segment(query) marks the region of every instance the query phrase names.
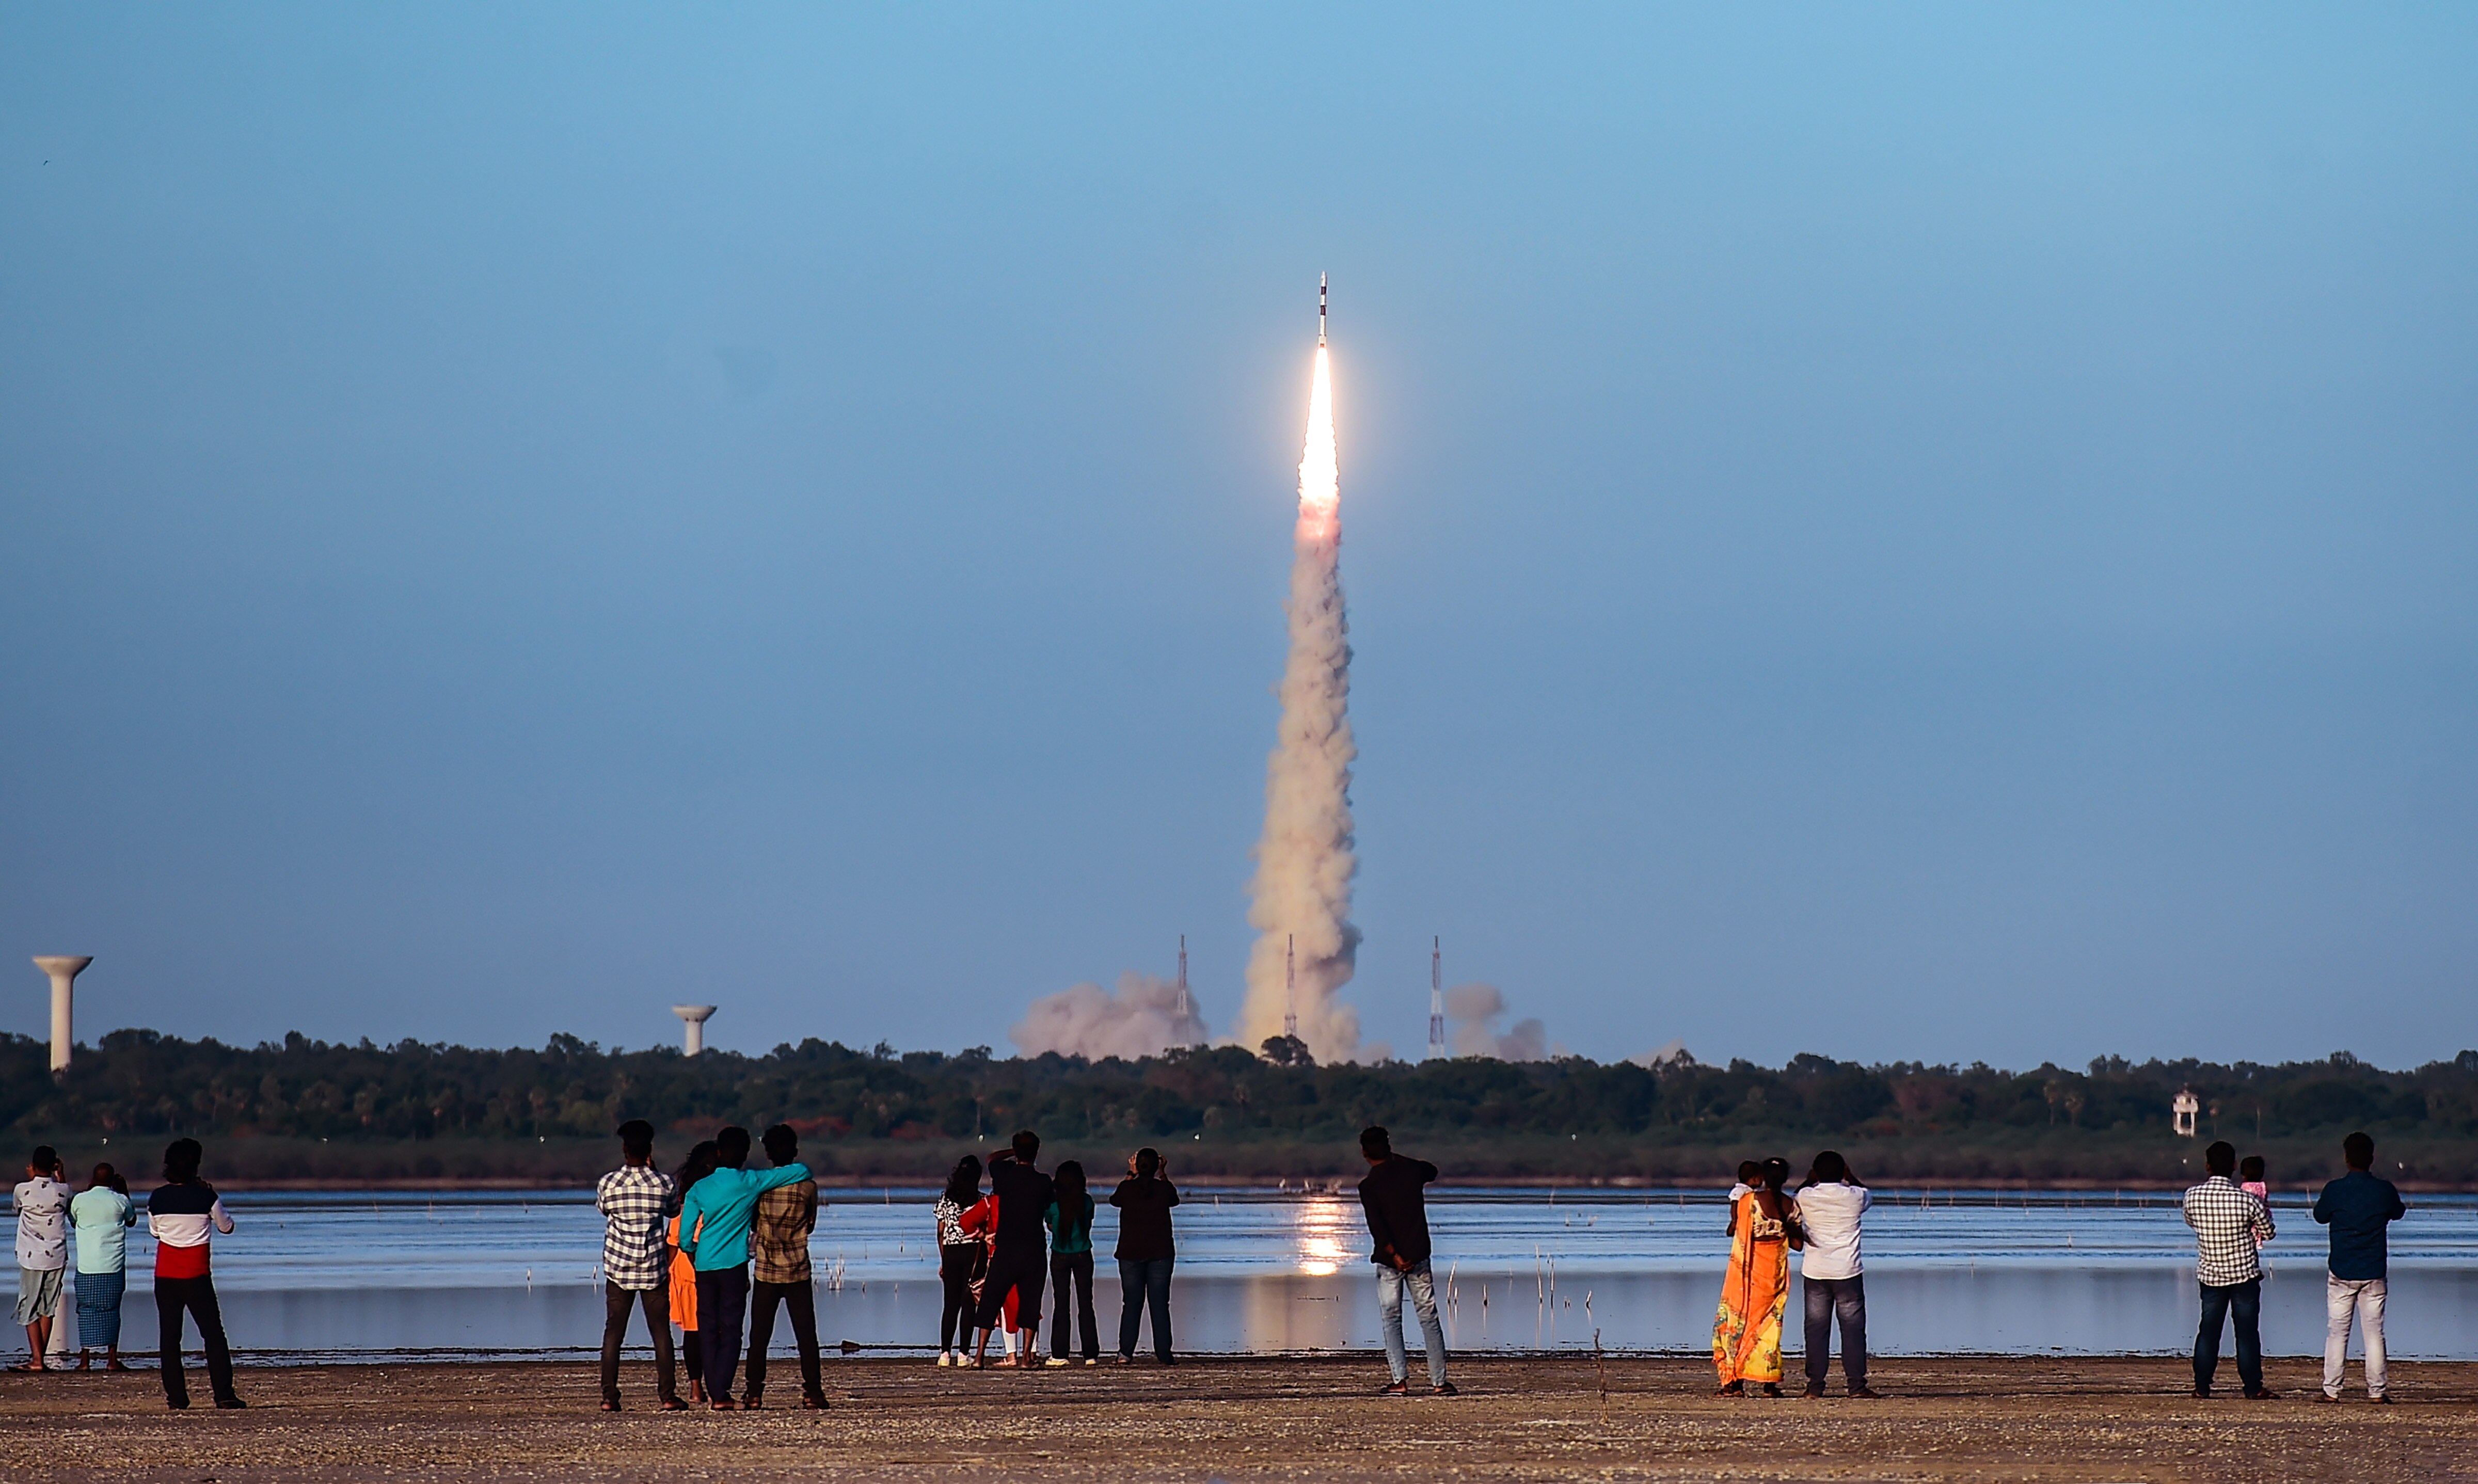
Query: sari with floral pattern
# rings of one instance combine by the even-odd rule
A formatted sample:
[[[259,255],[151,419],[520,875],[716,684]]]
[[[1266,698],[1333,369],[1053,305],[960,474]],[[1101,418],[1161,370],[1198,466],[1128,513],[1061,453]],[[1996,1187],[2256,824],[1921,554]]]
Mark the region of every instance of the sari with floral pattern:
[[[1732,1251],[1713,1331],[1713,1361],[1723,1386],[1738,1382],[1777,1383],[1782,1379],[1781,1336],[1789,1285],[1790,1234],[1798,1217],[1796,1203],[1785,1196],[1781,1197],[1785,1219],[1765,1215],[1757,1191],[1740,1195],[1733,1216]]]

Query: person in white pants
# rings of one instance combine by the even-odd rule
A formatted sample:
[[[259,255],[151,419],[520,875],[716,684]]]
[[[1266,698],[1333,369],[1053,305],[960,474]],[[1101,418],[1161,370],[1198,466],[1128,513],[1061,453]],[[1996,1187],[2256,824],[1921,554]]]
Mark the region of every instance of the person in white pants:
[[[2387,1295],[2388,1224],[2405,1215],[2405,1207],[2393,1184],[2371,1175],[2374,1144],[2363,1131],[2350,1134],[2342,1143],[2348,1173],[2325,1186],[2314,1208],[2314,1219],[2331,1228],[2327,1282],[2327,1331],[2321,1402],[2338,1402],[2342,1391],[2346,1354],[2353,1324],[2363,1336],[2365,1382],[2370,1400],[2388,1404],[2384,1317]]]

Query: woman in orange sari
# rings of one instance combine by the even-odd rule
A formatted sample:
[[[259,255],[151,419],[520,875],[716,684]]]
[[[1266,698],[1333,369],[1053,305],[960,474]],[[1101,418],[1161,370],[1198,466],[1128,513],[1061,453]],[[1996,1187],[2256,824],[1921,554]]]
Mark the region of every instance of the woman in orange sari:
[[[1713,1332],[1713,1359],[1720,1381],[1719,1395],[1744,1396],[1747,1381],[1758,1381],[1767,1396],[1779,1396],[1782,1374],[1781,1335],[1789,1285],[1788,1254],[1804,1245],[1797,1205],[1782,1189],[1790,1170],[1786,1162],[1776,1158],[1758,1167],[1742,1166],[1740,1191],[1735,1192],[1729,1227],[1732,1246]]]
[[[668,1200],[671,1259],[669,1274],[670,1319],[682,1332],[681,1354],[686,1366],[692,1403],[702,1404],[707,1400],[702,1383],[703,1358],[697,1329],[695,1276],[691,1258],[679,1250],[681,1206],[689,1188],[715,1170],[719,1162],[719,1147],[712,1140],[695,1145],[674,1177],[673,1189]]]

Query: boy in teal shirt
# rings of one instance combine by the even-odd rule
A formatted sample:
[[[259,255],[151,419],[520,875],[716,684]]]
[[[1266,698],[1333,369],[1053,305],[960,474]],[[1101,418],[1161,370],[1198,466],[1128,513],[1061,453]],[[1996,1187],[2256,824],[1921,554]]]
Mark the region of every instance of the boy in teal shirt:
[[[698,1335],[704,1350],[704,1384],[714,1410],[737,1410],[730,1389],[739,1363],[743,1322],[749,1291],[749,1232],[758,1197],[768,1191],[809,1179],[808,1167],[798,1162],[761,1171],[745,1170],[752,1143],[747,1129],[733,1125],[719,1132],[716,1141],[720,1168],[689,1189],[679,1218],[680,1250],[690,1257],[696,1275]]]

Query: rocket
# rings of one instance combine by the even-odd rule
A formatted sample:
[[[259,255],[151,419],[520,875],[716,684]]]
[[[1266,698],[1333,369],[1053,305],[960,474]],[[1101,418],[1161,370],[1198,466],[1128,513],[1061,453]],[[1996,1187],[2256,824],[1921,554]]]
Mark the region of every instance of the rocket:
[[[1328,293],[1327,275],[1321,271],[1320,278],[1318,321],[1319,327],[1318,343],[1321,347],[1327,343],[1327,309]]]

